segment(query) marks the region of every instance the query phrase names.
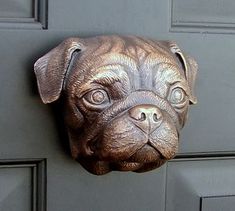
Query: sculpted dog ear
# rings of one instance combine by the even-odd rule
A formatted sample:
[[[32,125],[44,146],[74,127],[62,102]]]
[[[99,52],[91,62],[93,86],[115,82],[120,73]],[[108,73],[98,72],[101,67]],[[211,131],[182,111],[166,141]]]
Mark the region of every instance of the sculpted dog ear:
[[[191,57],[184,54],[179,48],[176,43],[169,43],[170,47],[170,49],[178,58],[180,62],[181,62],[185,72],[185,76],[188,82],[191,94],[190,99],[189,99],[191,104],[195,104],[197,103],[197,99],[194,92],[195,81],[198,69],[198,66],[195,60]]]
[[[36,75],[38,87],[41,98],[44,103],[50,103],[58,99],[63,88],[63,86],[70,63],[73,57],[74,52],[82,50],[82,44],[79,38],[69,38],[61,43],[61,44],[36,61],[34,65],[34,71]]]

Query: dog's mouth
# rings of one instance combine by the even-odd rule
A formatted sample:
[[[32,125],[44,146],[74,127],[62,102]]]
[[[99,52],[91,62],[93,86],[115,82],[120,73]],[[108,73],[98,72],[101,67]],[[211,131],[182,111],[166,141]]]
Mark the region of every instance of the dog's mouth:
[[[162,154],[156,149],[151,146],[150,144],[146,144],[145,146],[140,149],[135,153],[128,159],[124,161],[122,161],[116,162],[111,164],[113,170],[129,171],[133,171],[142,172],[142,168],[144,171],[151,169],[156,168],[160,166],[164,163],[166,162],[166,160]]]
[[[155,144],[162,141],[160,140],[155,140],[150,136],[146,136],[146,141],[141,145],[136,150],[131,153],[131,149],[129,152],[126,151],[129,156],[130,157],[124,157],[126,158],[120,160],[121,162],[123,161],[133,163],[144,163],[155,162],[159,160],[160,159],[168,160],[172,158],[172,156],[173,158],[175,153],[171,152],[171,158],[167,153],[166,155],[164,149],[161,149],[161,144]],[[119,160],[114,159],[113,161],[111,157],[106,158],[101,155],[103,154],[100,154],[100,149],[101,149],[105,146],[100,147],[99,144],[100,140],[98,136],[95,141],[91,142],[86,146],[88,147],[90,151],[94,152],[93,156],[94,156],[101,160],[106,161],[115,162],[119,162]]]
[[[168,159],[152,144],[151,145],[151,141],[149,141],[139,149],[137,150],[127,158],[123,160],[116,160],[108,159],[104,157],[96,156],[90,158],[93,163],[93,167],[89,166],[86,162],[81,162],[84,166],[92,172],[95,171],[97,175],[98,174],[104,174],[110,171],[110,170],[117,171],[126,171],[143,172],[151,170],[159,167],[165,163]]]
[[[155,163],[155,164],[161,161],[165,161],[166,159],[163,155],[156,147],[152,145],[150,140],[148,140],[148,142],[143,146],[131,155],[130,156],[130,157],[124,160],[116,161],[118,160],[113,161],[113,163],[110,159],[111,166],[112,164],[114,168],[118,168],[118,170],[125,170],[125,169],[129,171],[132,170],[132,171],[139,168],[145,164]],[[94,143],[89,146],[92,148],[90,149],[95,151],[95,143],[98,143],[96,142],[92,142]],[[107,161],[105,158],[104,161]],[[102,160],[100,157],[98,158]]]
[[[163,155],[160,153],[161,152],[150,145],[152,144],[147,143],[147,144],[142,147],[142,148],[138,150],[128,159],[127,158],[127,162],[133,162],[144,163],[155,162],[159,160],[160,159],[165,159]]]
[[[166,159],[162,153],[158,150],[156,146],[152,143],[151,138],[146,136],[146,139],[145,144],[144,144],[138,149],[130,155],[130,157],[125,159],[126,162],[135,162],[140,163],[138,162],[144,163],[149,162],[153,162],[159,159]],[[98,138],[94,141],[88,143],[87,148],[89,148],[89,150],[95,153],[95,152],[99,152],[99,145],[100,137],[96,137]],[[101,157],[98,155],[92,154],[99,157],[100,159],[102,156]]]

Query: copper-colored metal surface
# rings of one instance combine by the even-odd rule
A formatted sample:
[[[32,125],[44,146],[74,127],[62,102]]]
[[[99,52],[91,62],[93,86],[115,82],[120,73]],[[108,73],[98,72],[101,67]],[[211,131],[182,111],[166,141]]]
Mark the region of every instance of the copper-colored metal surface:
[[[101,175],[113,170],[143,172],[151,170],[160,166],[170,159],[174,157],[178,149],[179,133],[186,120],[189,104],[196,104],[196,99],[194,92],[194,83],[197,71],[197,64],[192,58],[184,54],[175,43],[168,41],[158,41],[132,36],[116,36],[100,36],[86,39],[74,38],[67,39],[36,62],[34,67],[40,95],[44,103],[50,103],[57,100],[63,94],[65,114],[65,121],[69,135],[71,151],[73,158],[79,161],[83,167],[93,174]]]

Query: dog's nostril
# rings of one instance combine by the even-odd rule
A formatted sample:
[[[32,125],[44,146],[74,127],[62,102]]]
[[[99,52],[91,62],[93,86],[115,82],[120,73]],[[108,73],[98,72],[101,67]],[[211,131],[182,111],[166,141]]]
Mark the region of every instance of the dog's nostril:
[[[157,123],[158,124],[160,123],[162,118],[162,114],[160,110],[156,107],[152,105],[138,105],[140,106],[136,106],[130,109],[129,112],[130,117],[136,121],[142,122],[142,123],[147,125],[149,124],[153,124]]]
[[[162,116],[160,113],[154,113],[153,116],[153,121],[155,122],[159,122]]]
[[[149,134],[156,130],[161,124],[163,121],[163,115],[161,112],[161,110],[153,105],[139,105],[134,107],[129,110],[129,115],[134,124],[144,132],[147,134]]]
[[[146,114],[143,112],[142,112],[139,120],[143,121],[146,120]]]
[[[153,115],[153,119],[156,123],[158,120],[159,119],[157,114],[155,112]]]

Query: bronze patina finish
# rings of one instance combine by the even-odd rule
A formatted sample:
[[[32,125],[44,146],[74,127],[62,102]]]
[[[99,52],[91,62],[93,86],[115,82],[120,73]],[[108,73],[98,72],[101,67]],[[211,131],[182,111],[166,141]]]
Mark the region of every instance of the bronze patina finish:
[[[50,103],[57,100],[63,92],[64,107],[65,111],[64,115],[70,141],[71,152],[74,159],[80,162],[82,166],[90,172],[99,175],[107,173],[113,170],[143,172],[155,169],[174,157],[178,149],[179,133],[187,118],[189,104],[196,104],[196,99],[194,92],[194,83],[197,71],[197,64],[192,58],[184,54],[174,42],[166,41],[156,41],[134,36],[100,36],[86,39],[74,38],[67,39],[36,62],[34,67],[40,95],[44,103]]]

